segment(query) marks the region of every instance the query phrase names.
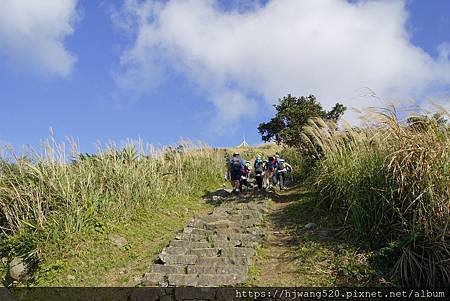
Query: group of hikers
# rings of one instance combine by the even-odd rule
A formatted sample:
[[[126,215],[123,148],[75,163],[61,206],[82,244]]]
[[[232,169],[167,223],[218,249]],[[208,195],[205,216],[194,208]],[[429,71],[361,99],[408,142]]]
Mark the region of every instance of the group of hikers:
[[[238,193],[242,190],[243,186],[249,186],[249,180],[251,173],[255,177],[258,189],[272,189],[275,185],[279,184],[280,190],[284,190],[288,172],[292,176],[292,166],[282,159],[278,153],[276,155],[270,156],[263,160],[262,155],[258,155],[255,160],[253,166],[252,166],[250,161],[246,161],[240,156],[239,152],[234,152],[232,157],[228,160],[226,178],[230,179],[233,187],[233,193]]]

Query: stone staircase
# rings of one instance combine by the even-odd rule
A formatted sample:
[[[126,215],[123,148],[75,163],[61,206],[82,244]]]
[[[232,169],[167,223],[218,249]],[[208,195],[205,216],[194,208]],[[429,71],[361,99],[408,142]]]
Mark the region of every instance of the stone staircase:
[[[268,210],[269,198],[250,193],[239,196],[231,196],[226,190],[220,190],[208,200],[220,204],[209,214],[193,218],[185,228],[161,252],[156,263],[152,265],[149,272],[144,275],[142,282],[143,286],[158,286],[165,287],[182,286],[205,287],[232,286],[245,282],[248,276],[248,269],[252,262],[252,257],[258,244],[262,241],[264,234],[260,226],[264,215]]]

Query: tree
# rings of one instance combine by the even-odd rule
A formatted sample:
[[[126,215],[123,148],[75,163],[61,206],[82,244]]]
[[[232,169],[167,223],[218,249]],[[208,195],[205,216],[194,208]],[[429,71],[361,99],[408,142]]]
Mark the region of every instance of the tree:
[[[289,94],[281,99],[279,99],[279,103],[274,106],[277,112],[275,116],[269,122],[260,124],[258,130],[261,135],[264,142],[274,141],[278,143],[284,143],[289,146],[299,146],[301,140],[299,135],[303,132],[303,127],[307,124],[308,120],[313,117],[319,117],[328,120],[332,120],[337,121],[344,113],[347,107],[337,102],[334,107],[328,112],[323,109],[321,105],[316,99],[314,95],[297,98]]]

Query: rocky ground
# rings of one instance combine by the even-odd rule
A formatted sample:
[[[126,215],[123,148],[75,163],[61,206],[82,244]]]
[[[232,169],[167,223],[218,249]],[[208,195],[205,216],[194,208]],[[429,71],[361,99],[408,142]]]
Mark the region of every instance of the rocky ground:
[[[252,263],[252,257],[255,253],[255,249],[262,241],[265,234],[261,225],[264,216],[268,211],[268,207],[270,200],[270,195],[263,192],[252,191],[244,193],[238,196],[231,195],[228,190],[220,190],[208,197],[206,201],[217,205],[210,214],[195,217],[189,223],[160,253],[157,260],[151,267],[149,272],[144,275],[142,282],[143,286],[189,286],[202,287],[233,286],[243,283],[247,280],[249,267]]]

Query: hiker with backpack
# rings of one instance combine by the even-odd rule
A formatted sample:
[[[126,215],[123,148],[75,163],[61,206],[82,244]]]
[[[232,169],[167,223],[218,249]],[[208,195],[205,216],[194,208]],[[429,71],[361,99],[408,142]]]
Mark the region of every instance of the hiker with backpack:
[[[276,170],[276,177],[281,191],[285,189],[286,177],[287,172],[293,173],[292,172],[292,166],[286,162],[285,161],[284,159],[280,158],[278,158]]]
[[[231,181],[233,189],[233,193],[239,193],[242,187],[241,178],[243,174],[244,171],[245,173],[245,163],[238,152],[235,152],[231,158],[230,158],[228,166],[228,175]]]
[[[271,189],[275,182],[274,181],[275,173],[277,162],[273,156],[269,156],[267,161],[264,167],[264,180],[265,188],[267,189]]]
[[[251,164],[249,161],[245,161],[244,168],[243,166],[242,173],[240,183],[240,190],[243,191],[244,186],[249,187],[251,187],[249,179],[250,179],[251,169]]]
[[[258,155],[254,163],[255,177],[257,183],[258,189],[262,189],[263,187],[264,166],[264,163],[261,155]]]

